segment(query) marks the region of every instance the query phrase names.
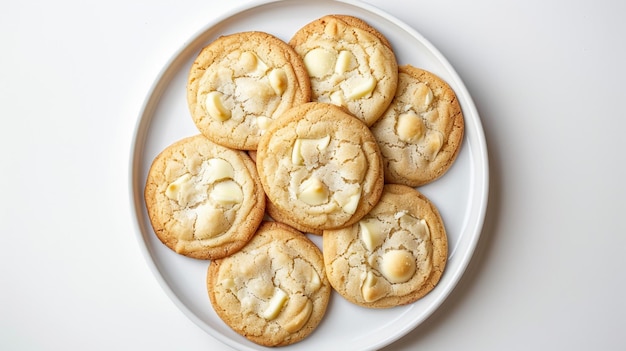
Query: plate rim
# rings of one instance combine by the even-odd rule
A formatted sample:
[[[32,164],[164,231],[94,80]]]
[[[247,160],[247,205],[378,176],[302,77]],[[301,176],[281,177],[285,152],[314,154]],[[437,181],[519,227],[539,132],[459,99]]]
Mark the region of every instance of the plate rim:
[[[140,181],[141,175],[138,169],[142,161],[140,157],[146,142],[147,129],[154,115],[155,105],[152,101],[163,92],[178,60],[184,60],[185,54],[211,29],[244,12],[275,3],[297,3],[299,0],[255,0],[231,8],[210,20],[197,30],[171,54],[154,78],[146,93],[135,122],[130,148],[128,167],[129,193],[134,234],[143,257],[152,274],[168,297],[181,312],[202,330],[218,341],[230,347],[252,350],[212,328],[202,321],[199,316],[183,303],[166,280],[158,266],[154,255],[148,243],[145,233],[152,231],[140,220],[143,216],[143,186]],[[483,126],[474,102],[465,85],[454,68],[443,54],[427,39],[412,27],[380,8],[360,0],[328,0],[359,8],[393,23],[401,29],[420,41],[449,73],[454,81],[456,95],[463,95],[468,113],[477,117],[472,119],[472,127],[476,132],[472,140],[465,142],[478,148],[470,154],[477,154],[481,161],[479,174],[483,177],[477,180],[481,188],[477,196],[471,194],[478,191],[470,186],[468,199],[478,199],[472,228],[467,229],[472,233],[467,247],[459,259],[460,263],[449,282],[429,307],[427,313],[402,327],[400,331],[380,342],[370,346],[372,350],[387,346],[405,336],[431,316],[445,301],[458,285],[476,251],[477,245],[481,237],[487,210],[489,191],[489,158]]]

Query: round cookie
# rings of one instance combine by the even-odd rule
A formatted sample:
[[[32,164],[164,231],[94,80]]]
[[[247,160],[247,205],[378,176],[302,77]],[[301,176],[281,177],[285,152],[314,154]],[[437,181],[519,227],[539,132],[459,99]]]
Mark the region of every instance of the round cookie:
[[[271,125],[266,134],[261,138],[257,152],[257,168],[261,182],[269,200],[286,216],[303,227],[323,229],[339,228],[356,222],[374,206],[380,196],[384,182],[381,155],[375,139],[368,127],[359,120],[341,108],[330,104],[315,102],[311,102],[290,109]]]
[[[358,305],[373,308],[387,308],[411,303],[421,298],[433,289],[439,281],[447,261],[447,237],[443,222],[436,207],[424,196],[414,188],[396,184],[387,184],[379,202],[373,210],[356,224],[339,230],[325,230],[323,234],[323,252],[327,274],[330,282],[334,289],[347,300]]]
[[[248,245],[235,254],[225,258],[211,261],[207,274],[207,289],[212,306],[220,318],[235,331],[258,344],[266,346],[283,346],[295,343],[310,335],[318,325],[325,314],[332,289],[326,276],[322,254],[317,246],[303,234],[284,224],[273,222],[264,222]]]
[[[344,107],[370,127],[382,115],[391,102],[396,90],[398,74],[396,57],[390,43],[380,32],[364,21],[356,17],[345,15],[327,15],[309,23],[299,29],[289,42],[303,59],[306,69],[311,79],[312,101],[332,103]]]
[[[187,99],[192,118],[200,132],[216,143],[236,149],[249,150],[256,149],[260,135],[264,132],[274,119],[287,109],[295,105],[310,101],[310,81],[301,59],[289,45],[273,35],[263,32],[252,31],[236,33],[220,37],[208,45],[201,51],[192,65],[188,76],[187,91]]]
[[[385,182],[396,183],[415,187],[423,185],[439,178],[451,167],[460,150],[464,131],[464,120],[460,105],[454,92],[448,84],[431,72],[408,65],[399,67],[399,79],[397,93],[392,103],[381,119],[371,128],[379,143],[385,167]]]
[[[233,150],[214,143],[201,135],[197,135],[179,140],[166,148],[154,159],[148,174],[144,193],[147,209],[152,226],[158,238],[171,249],[180,254],[199,259],[216,259],[234,253],[246,244],[254,234],[264,217],[265,198],[254,163],[244,151]]]

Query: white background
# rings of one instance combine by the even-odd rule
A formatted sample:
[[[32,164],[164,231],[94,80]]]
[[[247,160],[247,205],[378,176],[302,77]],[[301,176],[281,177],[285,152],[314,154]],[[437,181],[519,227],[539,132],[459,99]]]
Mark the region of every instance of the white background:
[[[423,324],[385,350],[623,350],[626,346],[626,155],[626,40],[626,1],[424,1],[366,0],[415,28],[442,52],[457,71],[472,96],[482,120],[489,149],[491,182],[487,217],[477,249],[464,277],[443,305]],[[59,1],[5,1],[0,12],[0,240],[0,350],[230,350],[192,323],[165,295],[142,256],[130,211],[129,158],[134,129],[143,102],[154,79],[170,57],[208,22],[247,1]]]

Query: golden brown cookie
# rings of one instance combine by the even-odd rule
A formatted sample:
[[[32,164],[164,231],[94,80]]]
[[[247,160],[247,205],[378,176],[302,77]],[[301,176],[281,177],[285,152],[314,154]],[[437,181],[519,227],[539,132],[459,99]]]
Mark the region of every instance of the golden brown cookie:
[[[144,193],[148,213],[154,230],[159,239],[171,249],[180,254],[199,259],[215,259],[234,253],[247,243],[263,220],[265,207],[265,198],[254,163],[244,151],[233,150],[213,143],[200,134],[180,140],[167,147],[154,159],[148,174]]]
[[[434,204],[414,188],[395,184],[387,184],[379,202],[374,209],[357,223],[347,228],[336,230],[325,230],[323,236],[323,252],[327,274],[332,287],[349,301],[362,306],[374,308],[387,308],[411,303],[421,298],[433,289],[439,281],[447,261],[448,248],[446,232],[443,222]]]
[[[252,31],[236,33],[220,37],[208,45],[201,51],[192,65],[188,76],[187,99],[192,118],[201,133],[216,143],[236,149],[254,150],[257,146],[259,137],[268,127],[274,119],[287,109],[293,106],[310,101],[310,81],[301,59],[289,45],[273,35],[263,32]]]
[[[461,147],[464,130],[464,120],[460,105],[452,88],[439,77],[428,71],[408,65],[399,67],[398,90],[392,103],[381,119],[371,128],[379,143],[385,167],[385,182],[402,184],[414,187],[426,184],[442,176],[451,166],[455,160]]]
[[[275,121],[261,138],[257,152],[257,168],[264,189],[269,200],[293,221],[305,227],[323,229],[337,228],[355,223],[375,205],[379,198],[384,183],[381,157],[376,141],[368,127],[362,122],[341,108],[331,104],[312,102],[292,108]]]
[[[257,233],[249,243],[237,253],[225,258],[212,261],[207,271],[207,289],[212,306],[220,318],[235,331],[258,344],[266,346],[282,346],[292,344],[302,340],[313,332],[325,314],[332,290],[325,273],[322,254],[317,246],[301,233],[284,224],[273,222],[265,222],[260,227]]]
[[[327,15],[309,23],[299,29],[289,42],[303,59],[307,71],[311,79],[312,101],[332,103],[344,107],[370,127],[383,114],[393,98],[396,89],[398,73],[396,57],[389,41],[375,28],[357,17],[345,15]]]

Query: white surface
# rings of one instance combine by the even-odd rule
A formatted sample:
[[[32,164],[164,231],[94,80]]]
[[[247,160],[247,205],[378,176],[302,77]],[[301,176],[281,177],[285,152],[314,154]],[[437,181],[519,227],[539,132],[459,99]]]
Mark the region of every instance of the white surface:
[[[258,1],[244,10],[239,10],[207,25],[171,58],[156,81],[141,112],[134,144],[131,174],[133,202],[138,224],[137,232],[148,262],[160,283],[176,305],[192,320],[209,334],[234,348],[253,351],[261,348],[233,331],[215,314],[207,295],[205,280],[208,262],[184,258],[165,247],[155,236],[146,211],[143,193],[148,171],[156,155],[174,142],[199,133],[191,119],[185,97],[189,67],[201,49],[220,35],[253,30],[269,32],[288,41],[300,27],[328,13],[342,13],[357,16],[383,32],[392,43],[403,43],[402,47],[394,50],[400,65],[409,64],[433,71],[451,85],[464,112],[465,128],[465,139],[454,165],[445,176],[419,189],[437,206],[445,222],[448,237],[449,257],[445,271],[437,287],[425,297],[409,305],[386,310],[367,309],[354,305],[333,292],[323,320],[314,333],[301,342],[282,348],[286,350],[374,350],[388,345],[414,329],[436,310],[455,287],[470,261],[480,235],[486,211],[488,184],[486,145],[480,120],[472,100],[455,71],[441,54],[417,32],[379,9],[361,3],[318,0],[314,2],[288,1],[272,2]],[[313,236],[313,240],[321,247],[321,238]],[[353,328],[356,320],[359,327]]]
[[[476,253],[459,285],[444,303],[426,322],[386,350],[545,350],[620,350],[626,347],[623,330],[626,320],[626,226],[623,213],[626,208],[626,147],[624,110],[626,73],[625,21],[626,3],[615,1],[421,1],[409,6],[401,0],[367,0],[417,29],[447,57],[467,86],[481,116],[489,148],[491,185],[487,219]],[[140,108],[153,80],[174,51],[213,18],[246,1],[106,2],[90,3],[66,0],[57,2],[28,1],[5,4],[0,14],[0,117],[0,183],[4,192],[0,206],[0,225],[3,240],[0,251],[0,350],[88,349],[93,350],[229,350],[182,314],[159,286],[141,254],[132,223],[128,192],[128,169],[131,138]]]

